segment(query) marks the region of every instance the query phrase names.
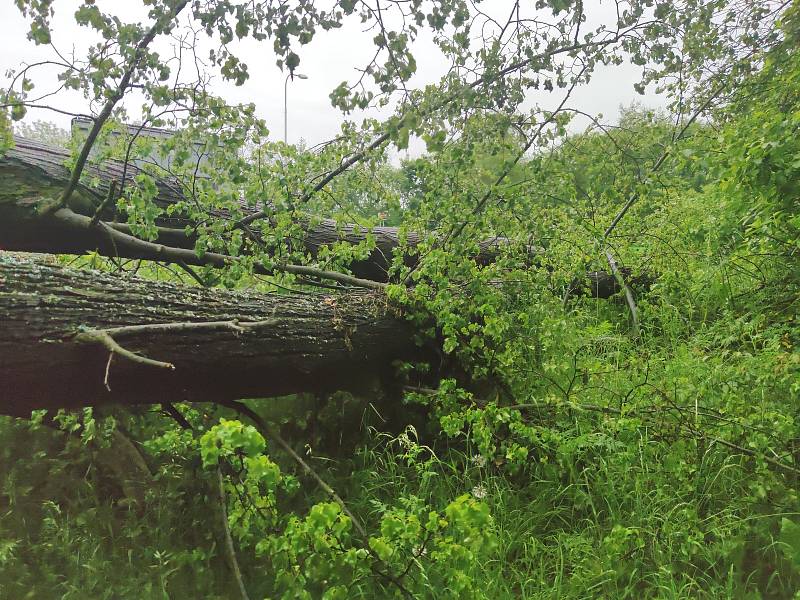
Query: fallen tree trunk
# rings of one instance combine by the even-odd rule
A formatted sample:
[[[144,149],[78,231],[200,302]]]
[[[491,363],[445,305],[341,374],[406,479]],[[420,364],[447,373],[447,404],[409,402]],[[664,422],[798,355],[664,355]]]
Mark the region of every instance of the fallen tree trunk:
[[[414,344],[410,325],[387,309],[384,296],[366,291],[332,295],[288,295],[233,292],[119,277],[94,271],[66,269],[35,259],[23,259],[0,252],[0,413],[21,415],[40,408],[189,401],[217,401],[343,389],[363,391],[387,372],[393,359],[421,359],[424,353]]]
[[[0,249],[47,253],[78,254],[96,250],[104,255],[154,260],[152,249],[135,244],[121,244],[100,227],[76,227],[76,219],[61,219],[54,203],[61,194],[69,179],[70,172],[66,166],[69,156],[66,151],[22,138],[15,137],[16,146],[0,158]],[[71,199],[69,209],[79,216],[92,217],[108,194],[112,182],[127,181],[132,181],[140,172],[136,166],[129,164],[126,171],[123,162],[108,160],[100,164],[86,165],[86,181],[93,181],[93,187],[79,185]],[[375,227],[370,230],[377,245],[367,259],[354,262],[348,266],[356,278],[381,282],[386,281],[388,267],[400,244],[398,229],[393,227]],[[315,255],[321,247],[342,241],[354,244],[363,242],[368,230],[351,225],[338,225],[334,220],[326,219],[315,225],[306,227],[303,243],[310,254]],[[155,242],[171,248],[194,249],[194,239],[183,231],[191,222],[177,215],[159,220],[159,237]],[[599,298],[608,298],[621,290],[613,274],[602,272],[591,272],[585,282],[572,282],[572,288]],[[159,178],[157,202],[163,209],[183,199],[180,181]],[[477,262],[487,264],[496,258],[498,244],[503,241],[499,238],[481,242]],[[407,242],[410,247],[419,242],[419,234],[409,232]],[[124,222],[109,225],[122,233],[130,233]],[[413,267],[417,257],[405,256],[406,263]],[[244,207],[246,215],[255,212]],[[166,254],[161,260],[170,260]]]
[[[0,247],[22,251],[52,253],[78,253],[98,249],[102,254],[113,255],[115,249],[106,236],[95,232],[91,235],[79,235],[63,229],[57,220],[49,218],[48,204],[51,199],[57,198],[69,180],[70,172],[68,168],[69,154],[64,150],[15,136],[15,146],[0,159]],[[353,262],[349,267],[356,277],[386,282],[388,268],[393,254],[400,245],[398,228],[392,227],[375,227],[368,229],[350,224],[339,224],[331,219],[325,219],[314,225],[305,227],[304,246],[314,256],[321,247],[344,241],[355,245],[364,241],[368,232],[374,236],[376,246],[367,260]],[[107,160],[99,164],[87,164],[85,181],[93,181],[93,186],[79,185],[68,207],[76,213],[91,217],[107,196],[112,182],[126,181],[130,185],[141,172],[135,165],[113,160]],[[183,232],[192,222],[178,215],[159,218],[160,234],[156,242],[174,247],[194,249],[194,239]],[[164,178],[156,180],[158,195],[155,202],[164,209],[183,199],[182,185],[177,179]],[[481,244],[481,253],[477,258],[478,262],[489,263],[496,255],[497,240],[487,240]],[[410,231],[406,242],[412,247],[419,242],[419,234]],[[245,205],[241,207],[246,216],[257,213]],[[129,232],[124,225],[116,225],[122,231]],[[414,257],[409,257],[409,264],[414,264]],[[139,256],[124,256],[131,259]]]

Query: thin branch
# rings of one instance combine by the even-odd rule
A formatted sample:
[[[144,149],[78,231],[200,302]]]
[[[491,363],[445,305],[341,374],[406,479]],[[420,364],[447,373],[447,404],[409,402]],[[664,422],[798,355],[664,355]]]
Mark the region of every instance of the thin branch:
[[[359,534],[364,540],[368,539],[367,533],[360,521],[350,510],[342,499],[328,483],[324,481],[321,477],[283,438],[275,427],[263,419],[254,411],[242,403],[236,402],[226,402],[225,405],[246,416],[257,425],[257,427],[282,448],[302,469],[305,473],[312,477],[322,490],[332,498],[342,509],[345,514],[350,518]]]
[[[640,332],[638,317],[638,312],[632,292],[616,262],[610,250],[606,247],[604,253],[612,272],[625,292],[625,298],[631,312],[635,335],[638,336]],[[680,132],[672,137],[673,144],[683,137],[689,128],[711,103],[725,88],[727,84],[722,84],[715,89],[703,103],[686,122]],[[606,229],[603,235],[603,241],[604,245],[609,236],[624,217],[632,206],[640,196],[639,190],[635,190],[631,195],[628,200]],[[663,152],[651,168],[648,176],[654,175],[662,166],[671,152],[672,147],[670,144]]]
[[[240,321],[236,320],[218,321],[161,323],[126,326],[101,330],[104,333],[116,337],[146,333],[181,333],[191,331],[222,331],[229,330],[237,334],[243,333],[247,330],[274,326],[280,323],[278,319],[273,318],[257,321]]]
[[[562,110],[577,86],[587,67],[585,65],[575,78],[556,109],[549,114],[549,116],[540,123],[535,133],[527,140],[525,144],[515,156],[513,160],[507,163],[504,168],[496,179],[487,189],[473,210],[473,214],[480,213],[497,188],[506,178],[527,152],[540,137],[545,127],[552,123]],[[466,219],[449,239],[454,239],[460,236],[468,224]]]
[[[116,195],[117,181],[112,179],[106,198],[97,208],[89,224],[90,227],[94,227],[100,219],[102,214],[108,207],[115,198]]]
[[[174,404],[170,403],[166,403],[162,405],[163,412],[175,420],[183,429],[188,430],[194,430],[191,424],[177,408]]]
[[[613,255],[610,250],[606,249],[605,254],[606,258],[614,276],[621,287],[624,291],[626,300],[630,310],[635,335],[638,336],[640,332],[638,316],[638,311],[633,294],[624,277]]]
[[[202,287],[208,287],[209,283],[207,282],[197,274],[197,272],[184,262],[180,261],[176,264],[183,270],[190,275],[191,278],[195,281]]]
[[[124,95],[130,84],[132,78],[142,59],[147,46],[151,43],[158,33],[183,10],[188,3],[188,0],[182,0],[174,8],[166,21],[162,18],[157,20],[135,47],[134,56],[124,72],[117,87],[107,100],[101,111],[95,119],[92,126],[75,163],[70,180],[60,199],[60,206],[66,206],[77,187],[84,168],[87,162],[92,148],[105,122],[109,119],[114,108]]]
[[[217,480],[217,488],[222,520],[222,526],[225,540],[226,552],[228,556],[231,569],[240,591],[243,600],[249,600],[249,596],[245,587],[239,566],[230,530],[226,505],[227,501],[224,487],[224,483],[221,469],[218,465],[216,470]]]
[[[114,338],[147,333],[179,333],[198,330],[211,331],[229,330],[238,335],[245,331],[277,325],[278,319],[269,319],[260,321],[248,322],[232,320],[228,321],[194,322],[165,323],[136,325],[81,332],[74,337],[77,343],[99,344],[107,348],[110,352],[105,371],[104,382],[106,388],[110,393],[109,376],[110,368],[113,355],[117,354],[133,362],[149,366],[174,370],[175,366],[173,363],[158,361],[140,355],[130,351],[121,346]]]
[[[717,96],[726,88],[726,84],[722,84],[713,91],[706,100],[691,116],[677,135],[673,135],[672,142],[673,144],[681,139],[696,120],[710,105]],[[604,239],[610,235],[640,195],[638,190],[633,192],[626,203],[614,218],[604,232]],[[651,176],[659,170],[671,152],[671,146],[667,146],[660,156],[650,169],[649,176]]]
[[[119,345],[107,331],[103,330],[98,330],[94,331],[88,331],[77,334],[74,339],[77,343],[100,344],[109,350],[109,352],[114,353],[132,362],[149,366],[174,370],[175,366],[171,363],[154,360],[140,355],[130,351]]]
[[[469,89],[474,89],[484,84],[488,84],[500,79],[513,72],[523,69],[536,62],[553,58],[559,55],[574,52],[579,50],[600,49],[618,42],[625,35],[619,32],[605,40],[574,44],[547,51],[530,58],[515,62],[498,71],[490,78],[480,77],[465,87]],[[379,148],[392,138],[390,132],[386,131],[380,135],[364,149],[354,154],[347,160],[331,171],[307,193],[301,199],[301,203],[307,201],[335,178],[356,164],[362,161],[373,151]],[[424,113],[425,117],[445,107],[460,97],[461,93],[456,91]],[[259,219],[269,216],[266,210],[250,214],[236,222],[237,227],[247,225]],[[625,33],[630,33],[632,29]]]
[[[769,464],[782,471],[797,475],[800,474],[800,470],[781,461],[777,460],[757,451],[708,434],[681,420],[678,426],[688,429],[691,434],[698,438],[721,445],[754,458],[760,458]],[[581,410],[596,412],[617,416],[631,413],[613,407],[574,403],[570,402],[568,406]],[[540,410],[547,405],[525,403],[527,404],[516,404],[505,407],[510,410],[536,409]],[[639,410],[630,412],[644,414],[655,412],[660,412],[660,410]],[[673,409],[680,409],[673,405]]]
[[[225,548],[229,564],[232,571],[243,600],[249,600],[249,596],[245,587],[239,566],[230,530],[226,505],[227,503],[221,467],[218,465],[216,469],[217,483],[217,490],[220,509],[222,519],[221,523],[225,540]],[[194,431],[194,428],[178,409],[171,403],[162,405],[164,412],[175,420],[181,428],[190,431]]]
[[[114,354],[114,352],[109,352],[109,354],[104,374],[104,378],[103,382],[108,392],[112,391],[111,390],[109,382],[110,369]]]

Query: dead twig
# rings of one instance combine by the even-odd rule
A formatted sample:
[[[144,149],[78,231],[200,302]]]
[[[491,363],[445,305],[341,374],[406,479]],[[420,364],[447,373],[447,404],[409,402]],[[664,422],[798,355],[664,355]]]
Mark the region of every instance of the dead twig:
[[[279,320],[272,318],[266,320],[250,322],[233,320],[227,321],[163,323],[137,325],[86,331],[77,334],[73,340],[79,343],[102,345],[109,350],[109,357],[105,368],[104,383],[107,390],[111,391],[109,380],[110,368],[114,353],[134,363],[160,368],[175,370],[174,363],[155,360],[128,350],[118,343],[115,338],[146,333],[179,333],[198,330],[211,331],[231,331],[238,335],[247,331],[276,325]]]

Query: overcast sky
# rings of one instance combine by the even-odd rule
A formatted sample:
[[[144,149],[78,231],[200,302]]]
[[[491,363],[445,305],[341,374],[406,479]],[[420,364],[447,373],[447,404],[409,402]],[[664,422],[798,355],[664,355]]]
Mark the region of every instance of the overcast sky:
[[[329,94],[341,81],[357,79],[356,67],[365,65],[374,50],[372,39],[374,32],[363,31],[356,18],[342,28],[326,32],[320,31],[309,45],[302,47],[300,72],[308,76],[307,80],[296,79],[289,83],[289,142],[303,140],[312,145],[335,137],[344,116],[330,105]],[[242,86],[237,87],[218,78],[212,83],[212,90],[232,102],[254,102],[276,140],[283,137],[284,84],[285,76],[276,65],[270,41],[261,44],[249,41],[239,46],[239,55],[249,66],[250,79]],[[650,107],[664,106],[664,100],[650,93],[643,97],[634,91],[633,83],[638,81],[639,69],[631,64],[597,71],[591,84],[575,93],[571,106],[593,114],[602,113],[608,121],[616,116],[620,106],[639,101]],[[37,47],[26,39],[28,25],[11,0],[0,0],[0,36],[3,46],[0,56],[0,72],[21,65],[53,56],[50,48]],[[95,39],[93,30],[76,26],[73,14],[80,0],[56,0],[54,4],[53,43],[63,53],[76,52],[79,56]],[[437,81],[447,66],[430,39],[421,38],[414,47],[419,69],[411,83],[416,86]],[[138,21],[146,19],[146,11],[139,0],[98,0],[97,4],[105,11],[112,6],[115,14],[127,21]],[[78,113],[87,112],[87,103],[79,94],[61,94],[53,104],[61,109]],[[26,120],[40,119],[52,121],[65,128],[69,127],[69,117],[45,110],[32,110]],[[611,19],[614,14],[613,2],[595,0],[593,20]],[[33,78],[39,92],[55,81],[52,73],[42,72]],[[492,0],[481,5],[485,11],[489,6],[503,14],[508,0]],[[171,53],[162,38],[156,47],[164,56]],[[128,102],[131,112],[135,117],[137,104]],[[416,154],[421,146],[415,145],[409,150]],[[531,96],[530,103],[542,100],[538,97]],[[370,116],[382,116],[377,112],[370,112]],[[356,115],[357,121],[364,115]]]

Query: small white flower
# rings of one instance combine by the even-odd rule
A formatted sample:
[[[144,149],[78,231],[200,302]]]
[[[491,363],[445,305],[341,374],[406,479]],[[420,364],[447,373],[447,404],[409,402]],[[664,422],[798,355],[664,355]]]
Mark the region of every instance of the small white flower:
[[[476,499],[480,500],[486,497],[488,493],[485,487],[481,484],[476,486],[472,490],[472,494]]]
[[[410,449],[413,445],[413,443],[409,436],[405,433],[401,433],[397,439],[399,444],[406,449]]]
[[[472,461],[474,465],[479,468],[483,468],[486,464],[486,462],[487,462],[485,457],[481,455],[476,455],[471,458],[471,463]]]

